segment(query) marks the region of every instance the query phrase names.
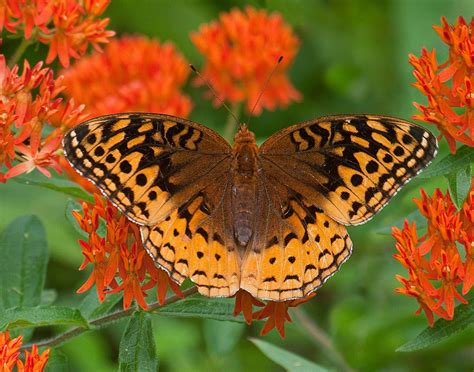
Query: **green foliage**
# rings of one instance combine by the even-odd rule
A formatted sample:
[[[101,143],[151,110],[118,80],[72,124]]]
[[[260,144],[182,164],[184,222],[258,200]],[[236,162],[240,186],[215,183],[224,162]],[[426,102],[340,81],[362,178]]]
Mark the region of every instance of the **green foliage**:
[[[4,310],[17,306],[34,306],[40,304],[43,287],[45,282],[48,254],[45,230],[40,220],[34,216],[24,216],[16,219],[3,231],[0,237],[0,250],[2,259],[0,259],[0,310]]]
[[[233,299],[223,298],[204,298],[198,295],[188,297],[183,300],[174,303],[163,308],[160,308],[156,311],[161,315],[184,317],[194,317],[219,320],[223,320],[237,322],[243,322],[243,316],[235,317],[233,315],[234,302]]]
[[[442,319],[438,319],[435,323],[433,327],[429,327],[422,331],[417,337],[398,348],[397,351],[404,352],[412,352],[430,347],[456,334],[465,330],[474,323],[474,304],[471,297],[471,301],[469,304],[457,306],[453,320],[450,321]]]
[[[89,327],[87,322],[78,310],[63,306],[39,306],[37,307],[15,307],[9,308],[0,312],[0,331],[10,330],[20,328],[31,328],[58,325],[66,325],[84,327]]]
[[[295,372],[325,372],[329,370],[320,366],[302,357],[281,348],[259,339],[253,338],[249,340],[254,343],[265,355],[288,371]]]
[[[59,192],[72,197],[83,200],[93,202],[92,196],[81,188],[75,183],[71,181],[65,179],[54,177],[48,179],[42,178],[39,180],[31,177],[27,177],[17,177],[13,178],[13,181],[26,185],[39,187]]]
[[[455,172],[464,170],[468,166],[472,165],[474,162],[474,149],[467,146],[461,146],[454,155],[450,153],[439,159],[442,155],[438,155],[438,160],[424,171],[420,174],[419,178],[425,179],[429,179],[433,177],[440,176],[446,176]]]
[[[461,208],[470,190],[472,176],[471,175],[471,167],[472,166],[468,165],[463,168],[449,173],[447,177],[449,189],[451,195],[454,203],[458,209]]]
[[[140,311],[136,311],[131,317],[120,342],[119,363],[119,370],[124,372],[135,371],[156,371],[158,367],[158,358],[156,352],[156,348],[153,336],[151,319],[149,315]]]

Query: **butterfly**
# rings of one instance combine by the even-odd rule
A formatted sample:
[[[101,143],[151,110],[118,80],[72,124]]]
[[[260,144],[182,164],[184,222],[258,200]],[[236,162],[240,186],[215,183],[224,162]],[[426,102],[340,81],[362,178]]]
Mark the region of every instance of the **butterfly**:
[[[401,119],[376,115],[343,115],[323,117],[298,124],[279,131],[257,147],[254,135],[245,124],[241,124],[232,146],[216,132],[202,125],[174,116],[146,113],[122,113],[94,118],[73,128],[63,138],[64,155],[76,171],[94,183],[109,200],[133,222],[139,225],[144,247],[160,267],[168,272],[171,278],[179,284],[188,278],[195,283],[201,294],[213,297],[230,297],[241,289],[262,300],[282,301],[306,297],[319,288],[351,255],[352,243],[344,226],[365,223],[382,209],[403,185],[430,163],[438,151],[436,138],[422,127]]]

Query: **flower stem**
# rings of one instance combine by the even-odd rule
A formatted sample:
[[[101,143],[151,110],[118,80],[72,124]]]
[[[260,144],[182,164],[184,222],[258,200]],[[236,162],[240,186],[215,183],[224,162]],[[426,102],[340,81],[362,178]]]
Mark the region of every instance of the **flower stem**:
[[[21,348],[22,350],[29,349],[35,344],[39,347],[55,347],[62,344],[71,339],[90,331],[90,328],[76,327],[47,340],[25,344]],[[126,310],[120,310],[95,319],[89,322],[92,329],[101,327],[121,319],[130,315],[137,309],[135,308],[130,308]],[[161,305],[157,302],[150,304],[147,311],[150,312],[166,306],[178,301],[182,298],[174,295],[165,300],[165,302]],[[185,298],[193,294],[197,293],[197,287],[194,286],[182,292]]]
[[[239,124],[237,119],[236,121],[236,117],[238,119],[240,115],[240,111],[242,106],[240,102],[235,102],[231,104],[230,110],[231,112],[229,113],[224,130],[224,138],[230,143],[231,143],[236,132],[238,124]]]
[[[334,362],[338,364],[340,371],[350,372],[354,371],[347,363],[342,355],[336,348],[332,342],[329,337],[318,325],[314,323],[306,313],[301,309],[295,308],[292,312],[298,320],[303,328],[305,329],[315,345],[321,346],[328,351],[330,357]]]
[[[8,67],[11,69],[19,60],[24,53],[27,48],[30,44],[31,39],[27,40],[28,39],[22,39],[21,43],[18,46],[11,57],[9,58],[8,63]]]

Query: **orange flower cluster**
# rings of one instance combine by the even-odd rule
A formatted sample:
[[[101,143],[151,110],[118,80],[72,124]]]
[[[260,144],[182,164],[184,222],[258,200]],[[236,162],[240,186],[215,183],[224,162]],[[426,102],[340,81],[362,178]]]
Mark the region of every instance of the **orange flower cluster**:
[[[297,52],[299,43],[298,39],[291,29],[277,13],[268,14],[266,10],[258,10],[248,6],[244,11],[235,9],[228,13],[222,13],[218,22],[214,22],[201,26],[199,31],[191,34],[191,38],[196,47],[205,57],[205,63],[202,73],[203,77],[213,86],[222,101],[227,100],[233,103],[246,101],[247,112],[251,112],[258,99],[259,94],[263,92],[253,114],[259,115],[263,108],[274,110],[277,106],[285,107],[292,101],[301,99],[301,94],[294,88],[286,75],[287,70],[291,64]],[[270,73],[276,67],[275,72],[265,88],[265,83]],[[282,62],[276,66],[279,56],[284,56]],[[202,85],[203,81],[198,78],[195,83]],[[221,103],[216,99],[215,104]]]
[[[428,106],[415,103],[416,107],[421,113],[414,116],[414,118],[437,126],[443,136],[447,139],[451,152],[456,152],[456,140],[469,146],[474,146],[474,16],[469,24],[460,16],[454,25],[450,25],[443,16],[441,26],[434,26],[435,30],[439,35],[443,42],[449,46],[449,57],[444,63],[438,64],[435,49],[430,52],[422,48],[421,58],[410,54],[409,60],[414,69],[414,75],[417,81],[414,85],[428,98]]]
[[[107,46],[104,53],[97,53],[83,58],[71,68],[65,71],[65,82],[67,89],[65,93],[79,102],[86,104],[91,113],[95,116],[127,111],[150,112],[164,113],[184,117],[188,115],[192,106],[190,99],[181,93],[180,88],[186,81],[189,74],[189,68],[185,59],[179,54],[171,43],[161,44],[157,41],[140,36],[112,40]]]
[[[415,223],[410,224],[405,221],[402,231],[394,227],[392,233],[397,242],[396,247],[399,253],[393,256],[408,270],[409,279],[397,275],[397,279],[403,284],[403,288],[397,288],[396,291],[416,298],[420,306],[417,313],[424,311],[431,327],[434,321],[433,313],[444,319],[451,320],[454,315],[455,299],[462,303],[467,303],[466,299],[462,296],[468,293],[474,284],[474,190],[472,186],[470,193],[461,210],[457,211],[448,192],[444,196],[438,188],[432,197],[427,196],[423,189],[421,200],[415,200],[420,212],[429,221],[426,235],[418,238]],[[458,245],[464,247],[464,253],[459,252]]]
[[[76,292],[81,293],[89,289],[95,284],[99,300],[102,302],[107,294],[123,291],[124,298],[123,305],[126,310],[134,299],[144,309],[148,308],[145,298],[147,295],[146,291],[156,285],[157,289],[157,298],[161,304],[164,300],[169,286],[178,296],[183,296],[175,282],[171,281],[167,273],[156,266],[143,247],[138,226],[132,223],[124,216],[109,202],[96,194],[94,194],[95,204],[82,202],[83,212],[73,211],[74,216],[82,230],[88,234],[88,241],[80,240],[84,257],[80,270],[85,269],[89,264],[93,264],[93,271],[87,280]],[[101,233],[102,227],[105,223],[105,232]]]
[[[72,99],[65,106],[60,107],[61,99],[59,95],[64,88],[61,77],[55,80],[51,69],[42,67],[42,63],[37,64],[32,68],[25,60],[22,74],[18,73],[19,67],[7,68],[4,55],[0,55],[0,166],[5,165],[8,170],[5,174],[0,173],[0,182],[4,182],[8,179],[31,171],[35,168],[48,177],[51,175],[48,167],[61,172],[58,153],[63,131],[67,126],[71,126],[84,119],[83,106],[75,106]],[[48,123],[56,126],[49,134],[44,135],[43,127]],[[19,164],[13,165],[15,160],[19,160]]]
[[[244,318],[249,326],[253,320],[260,320],[267,319],[260,333],[261,336],[264,336],[274,328],[278,331],[281,337],[285,338],[285,330],[284,328],[285,322],[291,322],[292,320],[288,313],[289,307],[295,307],[308,301],[308,300],[316,295],[315,291],[307,297],[302,299],[281,302],[269,301],[265,304],[252,296],[247,292],[243,290],[239,290],[235,296],[234,316],[236,316],[243,312]],[[253,313],[253,306],[262,307],[264,308]]]
[[[44,370],[49,357],[49,348],[40,354],[39,355],[37,346],[33,345],[31,351],[26,350],[24,361],[20,360],[20,349],[23,337],[21,335],[11,340],[9,332],[0,333],[0,370],[3,372],[9,372],[13,370],[16,364],[18,372],[40,372]]]
[[[0,9],[0,32],[4,28],[13,33],[22,32],[25,40],[37,40],[49,46],[49,52],[45,63],[51,63],[58,57],[61,64],[65,67],[69,66],[70,58],[78,58],[85,53],[90,43],[95,49],[100,49],[100,44],[107,43],[109,38],[115,35],[115,32],[104,30],[109,23],[109,19],[96,19],[105,11],[111,0],[3,0]]]

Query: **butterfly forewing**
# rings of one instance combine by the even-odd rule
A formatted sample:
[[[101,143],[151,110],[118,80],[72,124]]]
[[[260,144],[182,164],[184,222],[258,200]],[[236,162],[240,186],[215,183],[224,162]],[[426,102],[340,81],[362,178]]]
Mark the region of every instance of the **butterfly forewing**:
[[[76,170],[91,181],[124,213],[133,221],[142,225],[153,225],[162,221],[173,211],[215,179],[216,175],[214,169],[219,165],[229,168],[231,149],[227,142],[216,133],[202,126],[183,119],[165,115],[132,113],[106,116],[90,120],[74,128],[66,134],[63,141],[65,156]]]
[[[381,116],[359,115],[348,116],[344,115],[321,118],[284,129],[268,139],[260,148],[261,166],[274,178],[284,180],[286,186],[293,192],[301,196],[305,202],[314,203],[333,219],[346,225],[359,224],[365,222],[374,216],[404,184],[428,164],[436,154],[437,142],[434,136],[422,127],[396,118]]]

